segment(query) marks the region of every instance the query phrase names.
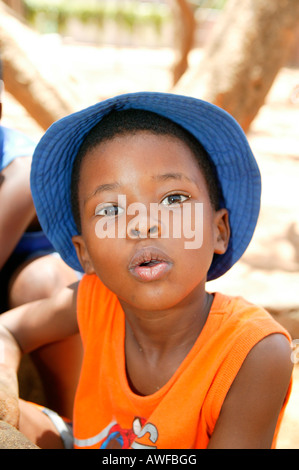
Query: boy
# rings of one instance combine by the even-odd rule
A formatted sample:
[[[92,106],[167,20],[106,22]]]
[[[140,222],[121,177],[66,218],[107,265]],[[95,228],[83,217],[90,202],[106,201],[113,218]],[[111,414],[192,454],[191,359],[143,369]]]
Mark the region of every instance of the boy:
[[[16,425],[30,438],[43,447],[61,444],[57,430],[49,418],[31,405],[21,402],[19,418],[15,373],[21,352],[27,352],[80,331],[84,347],[84,358],[75,402],[73,418],[74,448],[273,448],[289,392],[292,368],[288,333],[263,310],[240,299],[206,291],[206,281],[222,276],[243,254],[252,236],[259,212],[260,190],[259,170],[243,133],[235,121],[221,109],[193,98],[161,93],[136,93],[113,98],[63,119],[49,129],[37,147],[33,160],[31,180],[33,197],[43,229],[66,263],[86,273],[80,283],[63,290],[59,295],[30,305],[30,316],[26,317],[26,306],[2,315],[2,347],[5,357],[2,367],[2,418]],[[44,443],[42,437],[51,426],[53,441]],[[35,426],[27,429],[34,418]]]

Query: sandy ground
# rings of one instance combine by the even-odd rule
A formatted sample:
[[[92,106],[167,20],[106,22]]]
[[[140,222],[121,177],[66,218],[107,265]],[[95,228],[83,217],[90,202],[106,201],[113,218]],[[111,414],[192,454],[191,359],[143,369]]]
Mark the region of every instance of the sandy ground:
[[[254,238],[246,254],[238,265],[233,268],[224,277],[208,285],[211,290],[221,290],[228,293],[243,295],[250,300],[266,307],[272,312],[292,318],[291,326],[293,338],[299,338],[299,288],[299,183],[299,101],[293,104],[289,99],[293,88],[299,84],[299,69],[283,68],[277,77],[264,105],[255,120],[248,135],[249,140],[262,172],[263,189],[261,214]],[[52,54],[57,58],[58,67],[53,73],[58,74],[71,73],[75,85],[79,91],[81,108],[99,100],[119,93],[143,90],[168,91],[171,87],[171,66],[173,62],[173,54],[169,49],[155,50],[114,48],[110,47],[100,48],[66,44],[62,44],[57,37],[44,38],[44,46],[50,45]],[[294,385],[279,437],[278,448],[299,448],[299,365],[294,369]],[[13,125],[37,138],[42,135],[42,131],[10,95],[6,94],[4,98],[4,112],[3,125]],[[191,54],[190,61],[198,61],[201,53],[199,49]]]

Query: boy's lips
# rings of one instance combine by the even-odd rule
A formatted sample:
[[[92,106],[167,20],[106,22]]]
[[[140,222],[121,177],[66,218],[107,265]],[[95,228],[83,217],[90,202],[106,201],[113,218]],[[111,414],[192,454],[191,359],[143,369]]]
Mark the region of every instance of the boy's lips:
[[[154,247],[145,247],[138,250],[133,256],[131,260],[128,268],[131,273],[140,280],[145,281],[152,281],[160,279],[170,270],[173,264],[172,260],[162,251]]]

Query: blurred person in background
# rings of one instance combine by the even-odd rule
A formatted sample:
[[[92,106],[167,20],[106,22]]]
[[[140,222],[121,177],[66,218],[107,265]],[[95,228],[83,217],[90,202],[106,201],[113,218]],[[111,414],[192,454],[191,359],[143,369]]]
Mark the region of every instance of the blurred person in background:
[[[0,247],[0,313],[23,304],[40,299],[50,297],[64,287],[78,280],[79,274],[65,264],[55,250],[41,229],[35,211],[30,188],[30,172],[32,157],[36,143],[27,136],[15,129],[2,126],[0,121]],[[44,382],[45,394],[52,405],[65,415],[71,414],[73,395],[77,378],[77,372],[80,366],[81,346],[78,335],[61,344],[50,346],[38,352],[35,356],[35,361],[37,365],[42,379],[45,374],[48,382]],[[4,87],[1,59],[0,57],[0,120],[2,115],[2,102]],[[74,368],[70,363],[70,358],[74,359],[72,363]],[[78,368],[75,360],[78,359]],[[74,387],[70,386],[74,382]]]

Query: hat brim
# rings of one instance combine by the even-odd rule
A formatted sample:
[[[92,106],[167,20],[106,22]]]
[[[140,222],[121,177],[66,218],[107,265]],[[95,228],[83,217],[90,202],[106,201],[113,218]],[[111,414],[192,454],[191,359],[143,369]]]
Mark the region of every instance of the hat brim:
[[[167,93],[139,92],[122,95],[106,100],[59,120],[50,127],[40,141],[33,156],[31,175],[31,189],[38,217],[43,230],[64,261],[74,269],[83,272],[71,239],[78,233],[71,209],[71,175],[74,160],[83,141],[89,132],[104,116],[113,110],[123,110],[133,108],[151,111],[161,115],[175,122],[190,132],[205,148],[215,165],[226,207],[229,212],[231,235],[229,245],[225,255],[215,256],[208,273],[207,280],[216,279],[229,270],[244,253],[254,233],[260,209],[261,181],[259,169],[243,131],[236,121],[225,111],[207,102],[190,97]]]

